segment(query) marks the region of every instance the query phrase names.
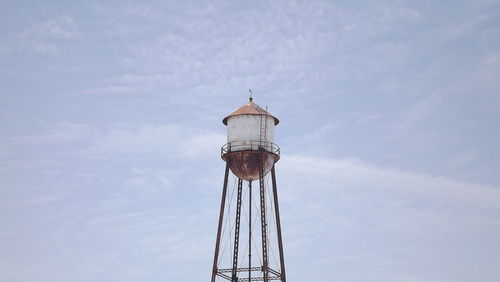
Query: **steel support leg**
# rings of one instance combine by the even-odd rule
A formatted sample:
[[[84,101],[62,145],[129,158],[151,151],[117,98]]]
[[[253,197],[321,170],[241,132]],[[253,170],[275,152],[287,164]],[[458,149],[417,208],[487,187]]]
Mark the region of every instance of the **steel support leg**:
[[[233,256],[232,277],[232,282],[237,282],[238,278],[237,277],[238,260],[239,240],[240,223],[241,217],[242,195],[242,179],[238,179],[237,203],[236,211],[235,228],[235,236],[234,241]]]
[[[284,256],[282,238],[281,226],[279,209],[278,198],[276,180],[275,169],[274,164],[271,171],[271,172],[274,203],[275,215],[277,228],[278,246],[279,250],[281,279],[282,282],[286,282],[285,265],[284,260]]]
[[[215,282],[216,277],[217,273],[218,263],[220,244],[221,235],[224,213],[227,190],[227,189],[229,170],[229,164],[226,162],[224,181],[222,195],[220,210],[218,226],[217,233],[215,249],[212,273],[211,282]]]
[[[249,202],[248,200],[249,206],[249,214],[248,218],[249,218],[248,222],[249,228],[248,226],[249,232],[248,240],[249,252],[248,257],[249,261],[248,266],[249,271],[248,272],[248,281],[251,281],[251,276],[252,270],[251,272],[252,262],[251,258],[252,256],[252,181],[249,181]]]
[[[268,271],[268,259],[267,236],[267,232],[266,213],[265,190],[264,176],[263,165],[261,161],[259,171],[260,197],[260,201],[261,221],[262,246],[262,254],[263,264],[262,269],[264,280],[264,282],[269,282]]]

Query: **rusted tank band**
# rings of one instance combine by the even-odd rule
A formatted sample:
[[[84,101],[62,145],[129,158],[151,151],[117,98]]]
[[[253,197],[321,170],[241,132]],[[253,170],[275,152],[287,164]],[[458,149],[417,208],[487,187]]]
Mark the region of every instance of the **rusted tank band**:
[[[264,172],[264,176],[268,174],[272,168],[275,162],[279,161],[279,156],[275,154],[264,151],[236,151],[234,152],[230,152],[223,155],[222,158],[224,161],[228,162],[231,170],[235,175],[244,180],[251,181],[259,179],[259,160],[262,160],[263,164]]]

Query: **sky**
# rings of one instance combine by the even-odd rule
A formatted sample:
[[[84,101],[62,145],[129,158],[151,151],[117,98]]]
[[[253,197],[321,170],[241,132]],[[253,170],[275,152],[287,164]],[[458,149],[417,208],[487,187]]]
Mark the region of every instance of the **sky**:
[[[496,282],[500,276],[500,153],[500,1],[54,1],[0,1],[0,280],[12,282],[73,282],[206,281],[210,278],[224,168],[219,149],[227,139],[222,119],[248,101],[248,89],[252,88],[254,101],[280,119],[274,135],[282,156],[276,167],[288,281],[399,282]]]

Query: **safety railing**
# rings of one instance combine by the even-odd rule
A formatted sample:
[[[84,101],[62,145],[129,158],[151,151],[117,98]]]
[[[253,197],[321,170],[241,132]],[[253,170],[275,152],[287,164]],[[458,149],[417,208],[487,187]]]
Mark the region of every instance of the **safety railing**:
[[[237,141],[233,141],[226,144],[221,148],[221,154],[222,156],[228,153],[238,151],[264,151],[269,152],[275,154],[279,156],[280,154],[280,149],[278,145],[271,142],[266,141],[262,140],[241,140]]]

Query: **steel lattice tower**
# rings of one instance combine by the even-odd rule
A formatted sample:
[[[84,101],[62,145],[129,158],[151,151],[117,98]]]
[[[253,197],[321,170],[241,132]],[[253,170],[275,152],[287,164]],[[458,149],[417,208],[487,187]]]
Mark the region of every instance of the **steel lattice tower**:
[[[211,282],[221,279],[234,282],[239,281],[268,281],[272,280],[286,282],[283,246],[276,180],[275,163],[280,159],[280,148],[274,143],[274,126],[278,124],[279,120],[253,102],[251,96],[249,102],[222,120],[228,128],[228,143],[221,148],[221,157],[226,163],[219,217],[212,272]],[[234,175],[235,181],[233,193],[228,193],[228,188],[230,172]],[[226,263],[222,261],[227,246],[230,245]],[[248,231],[248,235],[242,236],[240,230],[243,226]],[[270,252],[275,261],[273,266],[270,262]],[[275,256],[273,250],[277,246],[279,255]],[[252,188],[252,183],[258,181],[259,186]],[[242,224],[242,218],[247,219],[247,224]],[[270,174],[271,188],[268,184]],[[236,193],[236,200],[232,197]],[[270,233],[276,236],[273,239]],[[243,249],[245,254],[240,255]],[[255,192],[259,197],[254,197]]]

